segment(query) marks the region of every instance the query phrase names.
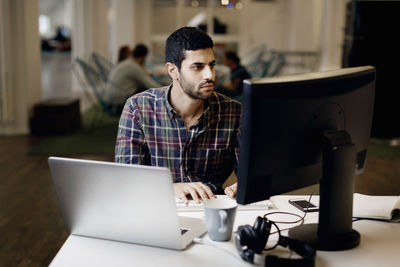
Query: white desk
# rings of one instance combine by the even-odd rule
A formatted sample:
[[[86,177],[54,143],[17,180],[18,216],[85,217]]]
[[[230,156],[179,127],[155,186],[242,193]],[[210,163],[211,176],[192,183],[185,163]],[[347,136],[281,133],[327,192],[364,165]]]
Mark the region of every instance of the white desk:
[[[252,266],[239,258],[233,240],[229,242],[212,242],[206,234],[203,239],[222,249],[217,248],[207,245],[193,244],[183,251],[177,251],[165,249],[82,237],[70,235],[52,262],[51,267],[68,266],[165,266]],[[357,247],[350,250],[334,252],[317,251],[316,266],[395,266],[399,266],[400,258],[400,224],[362,220],[353,223],[353,227],[361,234],[361,244]],[[243,224],[253,224],[257,216],[264,214],[257,211],[241,211],[237,212],[234,229]],[[297,198],[294,196],[279,196],[273,198],[273,202],[279,210],[289,211],[301,214],[298,210],[287,203],[289,198]],[[306,223],[317,221],[317,213],[309,213],[306,218]],[[203,216],[202,212],[188,212],[184,214],[196,217]],[[294,220],[290,217],[279,215],[279,219]]]

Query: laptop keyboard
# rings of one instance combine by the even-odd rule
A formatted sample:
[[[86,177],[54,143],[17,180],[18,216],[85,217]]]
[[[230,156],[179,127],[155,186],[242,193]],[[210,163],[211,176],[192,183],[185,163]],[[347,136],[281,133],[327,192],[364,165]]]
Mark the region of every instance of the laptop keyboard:
[[[245,205],[238,204],[237,209],[238,210],[246,211],[257,210],[266,210],[270,209],[274,207],[273,203],[269,200],[263,200],[265,201],[261,201]],[[203,211],[203,208],[202,203],[197,203],[193,200],[189,200],[189,202],[187,205],[182,201],[180,199],[176,199],[176,203],[177,211],[180,212],[190,212]],[[227,196],[221,195],[217,195],[217,198],[227,198]]]

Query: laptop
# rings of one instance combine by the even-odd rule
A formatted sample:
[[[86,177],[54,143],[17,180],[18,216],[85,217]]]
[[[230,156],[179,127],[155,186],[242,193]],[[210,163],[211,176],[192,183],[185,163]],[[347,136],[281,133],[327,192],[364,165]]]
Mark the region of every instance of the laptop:
[[[185,249],[195,238],[204,234],[207,230],[204,220],[198,218],[182,217],[178,216],[170,171],[167,168],[125,164],[90,160],[56,157],[49,157],[48,162],[55,187],[66,230],[73,235],[104,239],[179,250]]]

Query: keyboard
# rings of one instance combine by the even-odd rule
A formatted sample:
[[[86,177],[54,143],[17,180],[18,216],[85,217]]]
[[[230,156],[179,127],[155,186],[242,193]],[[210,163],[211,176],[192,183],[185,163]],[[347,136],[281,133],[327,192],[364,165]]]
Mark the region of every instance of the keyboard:
[[[269,200],[265,200],[263,201],[255,202],[250,204],[244,205],[238,204],[237,209],[237,210],[241,211],[262,210],[266,210],[270,209],[274,207],[273,203]],[[193,200],[189,200],[189,204],[185,204],[182,200],[176,198],[176,203],[177,211],[180,212],[194,212],[203,211],[203,208],[202,203],[197,203]],[[228,198],[228,196],[224,195],[217,195],[217,198]]]

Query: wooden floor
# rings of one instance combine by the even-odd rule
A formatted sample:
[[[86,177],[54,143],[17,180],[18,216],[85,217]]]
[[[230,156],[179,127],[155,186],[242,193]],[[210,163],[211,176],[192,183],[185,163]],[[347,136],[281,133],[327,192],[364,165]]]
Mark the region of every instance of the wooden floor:
[[[26,136],[17,136],[15,137],[0,137],[0,266],[48,266],[51,261],[68,236],[64,228],[49,170],[46,156],[28,156],[27,153],[34,140]],[[114,158],[97,156],[88,158],[100,160],[112,161]]]
[[[47,266],[51,261],[66,239],[68,235],[64,228],[55,193],[49,171],[46,156],[28,156],[27,153],[31,145],[36,141],[28,136],[0,137],[0,266]],[[356,191],[367,194],[400,195],[400,158],[388,159],[368,158],[365,173],[356,177]],[[84,157],[89,159],[112,161],[110,157]]]

